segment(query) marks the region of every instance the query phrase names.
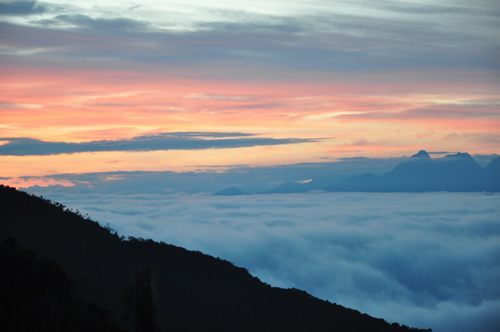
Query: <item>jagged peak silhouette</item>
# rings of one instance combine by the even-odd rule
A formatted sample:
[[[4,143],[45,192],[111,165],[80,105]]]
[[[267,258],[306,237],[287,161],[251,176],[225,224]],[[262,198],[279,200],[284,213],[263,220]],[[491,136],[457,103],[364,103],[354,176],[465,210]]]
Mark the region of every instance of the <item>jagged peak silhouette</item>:
[[[429,159],[431,158],[428,152],[424,150],[419,150],[419,151],[411,156],[411,158],[422,158]]]

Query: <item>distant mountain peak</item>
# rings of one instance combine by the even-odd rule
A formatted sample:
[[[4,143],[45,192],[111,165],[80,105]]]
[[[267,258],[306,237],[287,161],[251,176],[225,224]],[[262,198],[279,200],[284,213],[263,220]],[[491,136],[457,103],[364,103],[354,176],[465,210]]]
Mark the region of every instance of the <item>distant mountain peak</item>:
[[[473,159],[471,155],[470,154],[466,152],[462,153],[463,152],[459,152],[452,154],[448,154],[443,158],[458,158],[469,159]]]
[[[245,195],[246,193],[239,188],[237,187],[228,187],[216,193],[215,194],[215,195],[222,196],[230,196]]]
[[[412,158],[421,158],[430,159],[430,156],[428,152],[424,150],[421,150],[419,151],[415,154],[410,157]]]

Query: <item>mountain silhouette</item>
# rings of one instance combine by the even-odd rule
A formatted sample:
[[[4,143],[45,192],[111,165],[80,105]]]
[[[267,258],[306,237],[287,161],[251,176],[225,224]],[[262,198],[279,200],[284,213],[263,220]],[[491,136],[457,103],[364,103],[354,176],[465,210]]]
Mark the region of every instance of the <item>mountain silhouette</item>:
[[[141,239],[120,237],[109,229],[59,204],[0,185],[0,205],[2,213],[0,224],[0,241],[7,239],[8,254],[1,253],[3,294],[10,283],[15,285],[9,297],[0,296],[1,306],[6,307],[15,302],[18,309],[10,311],[10,331],[22,331],[25,323],[32,320],[41,326],[52,323],[54,315],[71,312],[65,331],[86,331],[80,327],[96,319],[96,330],[155,331],[368,331],[422,331],[397,324],[391,324],[351,309],[315,298],[303,291],[271,287],[252,276],[245,270],[226,261],[171,245]],[[24,250],[36,252],[38,256],[30,256]],[[53,305],[55,311],[48,310],[46,305]]]
[[[457,153],[436,159],[424,158],[413,158],[396,166],[392,171],[386,174],[381,177],[378,189],[382,191],[414,191],[418,192],[425,191],[476,191],[481,190],[483,171],[477,162],[467,153]]]
[[[424,150],[421,150],[419,151],[415,154],[410,157],[412,158],[422,158],[429,159],[431,158],[428,152]]]
[[[216,193],[215,194],[215,195],[222,196],[230,196],[245,195],[246,193],[239,188],[237,187],[228,187]]]
[[[495,159],[488,164],[484,170],[485,175],[484,178],[484,186],[486,190],[493,192],[500,192],[500,157]]]
[[[378,177],[369,173],[352,177],[332,185],[327,185],[324,189],[328,191],[387,192],[428,192],[437,191],[466,192],[489,191],[496,192],[500,191],[500,158],[495,159],[483,169],[470,154],[466,153],[449,154],[441,158],[432,159],[425,150],[421,150],[405,161],[398,164],[389,172]]]

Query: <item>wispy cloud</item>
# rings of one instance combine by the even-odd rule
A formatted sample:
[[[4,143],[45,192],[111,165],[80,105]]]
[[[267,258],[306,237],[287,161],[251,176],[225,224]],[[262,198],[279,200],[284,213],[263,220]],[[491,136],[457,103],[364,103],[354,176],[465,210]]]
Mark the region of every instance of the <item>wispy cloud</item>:
[[[472,103],[460,105],[452,104],[434,105],[430,105],[426,107],[413,108],[408,110],[387,112],[363,112],[347,114],[340,114],[335,116],[336,118],[343,119],[385,120],[392,119],[402,120],[423,119],[434,119],[438,118],[449,119],[480,119],[482,118],[496,120],[500,120],[500,111],[498,101],[493,101],[489,104],[479,103]]]
[[[185,97],[188,99],[201,100],[206,100],[227,101],[231,102],[236,101],[246,101],[251,100],[255,97],[248,96],[234,95],[228,95],[213,93],[191,93],[193,94],[189,94]]]
[[[183,11],[174,11],[164,6],[150,4],[132,11],[119,10],[112,6],[97,5],[90,10],[84,6],[60,4],[48,8],[30,1],[4,4],[6,11],[21,18],[3,22],[2,27],[2,45],[17,49],[55,48],[37,61],[49,62],[56,59],[62,65],[69,65],[74,61],[86,61],[85,66],[97,65],[92,59],[99,58],[111,65],[127,68],[132,63],[173,69],[178,65],[204,67],[209,62],[213,67],[209,75],[221,75],[221,61],[232,75],[251,77],[255,67],[263,67],[274,73],[285,70],[322,72],[371,70],[385,68],[399,69],[419,68],[465,68],[498,69],[497,57],[499,44],[494,35],[500,24],[494,19],[499,10],[489,2],[484,0],[474,5],[467,3],[425,4],[410,4],[400,1],[386,1],[376,5],[366,1],[355,2],[339,1],[334,5],[327,1],[318,1],[314,6],[298,1],[291,3],[280,2],[272,6],[265,6],[261,3],[255,4],[257,10],[250,10],[237,1],[227,8],[227,4],[202,5],[194,1],[182,2]],[[30,13],[43,11],[44,17],[22,18]],[[23,60],[10,57],[9,61],[19,64]]]
[[[145,151],[168,150],[187,150],[210,149],[235,148],[273,145],[294,144],[318,141],[315,139],[289,138],[279,138],[257,137],[254,134],[234,132],[170,132],[144,136],[139,136],[131,139],[94,141],[77,143],[71,142],[52,142],[39,140],[31,138],[0,138],[0,141],[5,141],[7,142],[0,146],[0,155],[46,155],[70,153],[112,151]]]

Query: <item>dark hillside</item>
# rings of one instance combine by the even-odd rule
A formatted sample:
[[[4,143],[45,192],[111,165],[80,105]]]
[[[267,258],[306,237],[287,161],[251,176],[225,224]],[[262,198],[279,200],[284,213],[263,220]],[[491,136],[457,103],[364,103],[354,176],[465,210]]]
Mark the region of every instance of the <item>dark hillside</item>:
[[[66,331],[119,332],[123,331],[110,320],[109,312],[100,309],[93,303],[88,304],[83,302],[75,296],[71,283],[60,266],[49,260],[38,256],[31,252],[21,250],[13,239],[9,238],[0,243],[0,259],[2,270],[0,277],[0,325],[3,331],[65,332]]]
[[[341,306],[317,299],[302,291],[273,288],[253,277],[244,269],[236,267],[229,262],[196,252],[149,240],[134,239],[124,240],[96,223],[68,210],[59,204],[48,201],[8,187],[0,186],[0,206],[2,213],[0,225],[0,241],[10,237],[14,238],[19,247],[36,253],[51,260],[62,268],[76,295],[86,303],[93,303],[103,310],[109,310],[111,319],[128,331],[325,331],[419,331],[383,321]],[[20,316],[33,314],[19,312]]]

